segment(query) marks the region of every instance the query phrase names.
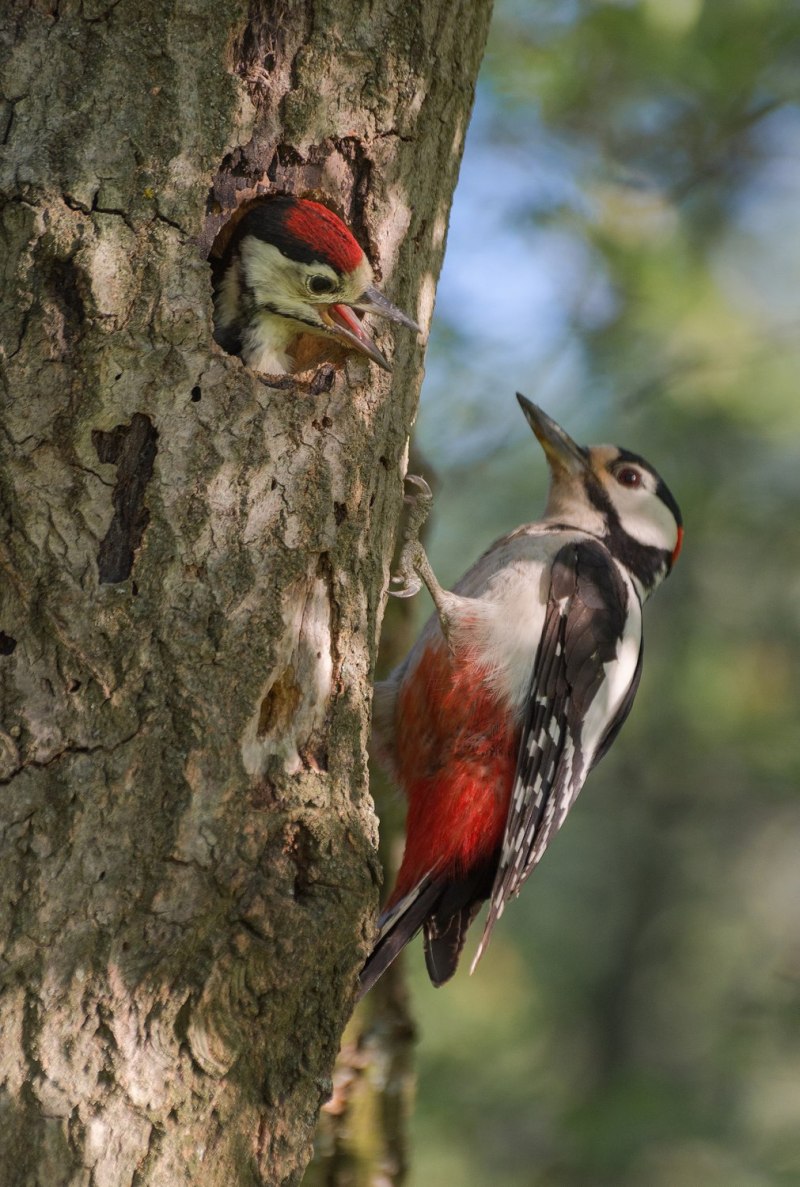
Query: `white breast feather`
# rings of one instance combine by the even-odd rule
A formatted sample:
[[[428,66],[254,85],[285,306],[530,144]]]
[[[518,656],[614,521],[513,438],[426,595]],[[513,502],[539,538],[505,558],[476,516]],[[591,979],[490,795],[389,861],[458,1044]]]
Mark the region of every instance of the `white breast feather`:
[[[253,369],[270,374],[281,374],[291,370],[291,361],[287,348],[297,332],[295,323],[266,312],[257,315],[248,325],[242,337],[242,356],[247,364]]]
[[[553,558],[569,539],[592,539],[578,532],[554,533],[541,525],[531,525],[501,540],[470,569],[454,588],[454,600],[457,644],[472,648],[475,661],[484,673],[484,680],[500,699],[518,711],[524,710],[533,666],[543,627]]]

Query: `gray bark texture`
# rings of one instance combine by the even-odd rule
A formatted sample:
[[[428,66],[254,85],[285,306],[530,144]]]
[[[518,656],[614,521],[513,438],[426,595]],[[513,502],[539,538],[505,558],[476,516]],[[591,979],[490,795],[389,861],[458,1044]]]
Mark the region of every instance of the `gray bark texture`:
[[[352,225],[388,295],[427,327],[444,246],[446,224],[489,15],[489,0],[335,3],[330,0],[34,0],[3,6],[0,322],[4,363],[0,433],[0,1179],[1,1187],[207,1187],[297,1183],[302,1173],[373,924],[377,890],[376,825],[365,777],[371,681],[410,431],[422,372],[422,345],[406,331],[379,330],[379,342],[395,359],[391,378],[362,360],[275,387],[212,344],[208,248],[235,205],[258,194],[285,191],[323,199]]]

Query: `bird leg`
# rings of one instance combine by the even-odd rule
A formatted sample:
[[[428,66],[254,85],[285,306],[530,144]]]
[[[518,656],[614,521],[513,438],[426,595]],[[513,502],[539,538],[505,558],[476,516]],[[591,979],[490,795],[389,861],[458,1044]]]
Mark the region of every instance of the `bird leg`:
[[[454,596],[441,587],[430,564],[419,536],[421,529],[428,517],[433,501],[431,489],[424,478],[414,475],[406,475],[406,481],[419,489],[415,492],[406,494],[403,499],[409,508],[403,543],[398,565],[398,573],[391,578],[391,583],[401,587],[388,591],[394,596],[404,598],[411,597],[418,593],[424,582],[435,605],[440,624],[452,652],[453,648],[450,637],[451,617],[449,605]]]

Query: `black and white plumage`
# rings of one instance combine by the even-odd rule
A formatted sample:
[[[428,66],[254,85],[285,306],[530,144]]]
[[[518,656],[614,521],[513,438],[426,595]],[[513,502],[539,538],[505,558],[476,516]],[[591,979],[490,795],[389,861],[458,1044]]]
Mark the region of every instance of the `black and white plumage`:
[[[438,985],[454,972],[467,930],[482,902],[489,898],[489,912],[473,969],[507,901],[517,894],[566,817],[589,772],[611,746],[630,710],[640,680],[642,661],[642,604],[669,572],[681,548],[682,526],[678,505],[654,469],[639,456],[613,446],[578,447],[541,409],[519,396],[524,413],[544,449],[552,476],[545,517],[497,541],[449,592],[439,586],[413,528],[401,561],[404,597],[426,583],[437,608],[408,657],[376,691],[374,719],[376,750],[409,800],[406,848],[397,882],[381,921],[381,933],[361,977],[365,992],[418,929],[425,931],[427,970]],[[421,520],[427,498],[422,497],[416,519]]]
[[[489,911],[476,963],[506,902],[516,894],[544,853],[553,833],[562,825],[591,767],[605,754],[631,709],[642,671],[641,617],[637,603],[603,545],[592,541],[575,541],[562,547],[553,561],[544,627],[536,655],[526,707],[516,771],[499,863],[493,882]],[[637,637],[636,662],[632,668],[631,660]]]

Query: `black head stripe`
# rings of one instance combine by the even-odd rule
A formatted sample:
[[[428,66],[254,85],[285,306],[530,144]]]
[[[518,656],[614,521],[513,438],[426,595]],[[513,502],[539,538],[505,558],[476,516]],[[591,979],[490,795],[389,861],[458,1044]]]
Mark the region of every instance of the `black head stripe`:
[[[585,488],[589,501],[603,516],[607,526],[606,544],[611,554],[635,576],[646,590],[653,589],[669,570],[671,559],[669,552],[638,542],[623,529],[619,516],[601,483],[592,474],[585,477]],[[620,451],[625,460],[641,465],[660,480],[651,467],[636,455],[625,451]]]
[[[310,264],[316,261],[326,262],[320,250],[308,245],[285,227],[286,218],[296,205],[296,199],[289,197],[276,197],[267,199],[247,212],[236,226],[229,250],[237,250],[243,239],[251,235],[273,245],[286,257],[300,263]]]
[[[640,455],[634,452],[621,447],[617,446],[618,453],[618,457],[615,462],[621,461],[633,463],[652,474],[657,478],[658,476],[655,472],[650,464]]]
[[[583,480],[586,493],[590,503],[607,519],[611,516],[618,518],[615,510],[603,486],[593,474],[587,471]]]
[[[637,578],[645,591],[652,591],[666,575],[670,569],[672,557],[669,551],[640,543],[621,529],[617,520],[616,528],[610,532],[608,539],[609,550],[616,559],[625,566],[632,575]]]
[[[683,526],[682,516],[676,500],[667,486],[660,477],[656,474],[657,480],[656,493],[661,500],[668,508],[672,513],[679,528]]]

